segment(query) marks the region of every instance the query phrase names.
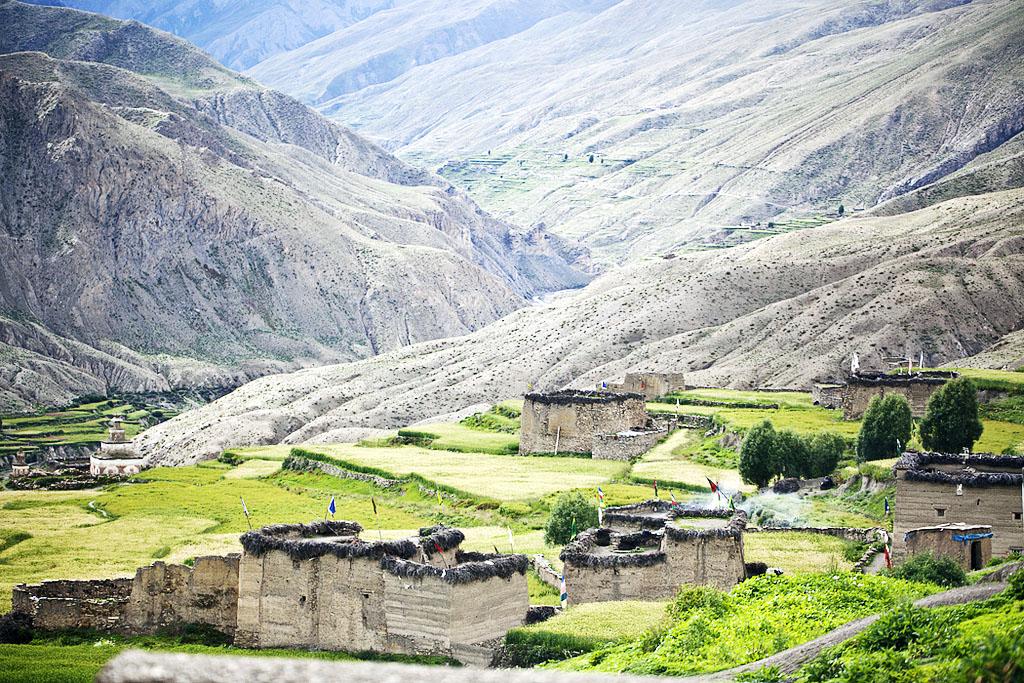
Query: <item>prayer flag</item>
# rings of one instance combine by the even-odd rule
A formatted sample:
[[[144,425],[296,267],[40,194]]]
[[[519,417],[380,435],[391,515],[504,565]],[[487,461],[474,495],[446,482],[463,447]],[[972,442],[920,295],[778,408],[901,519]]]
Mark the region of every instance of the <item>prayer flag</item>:
[[[890,569],[893,567],[889,546],[884,544],[883,549],[886,567]]]
[[[243,509],[243,511],[246,517],[249,517],[249,512],[245,503],[244,498],[240,498]]]
[[[710,487],[712,494],[719,494],[719,487],[717,483],[713,481],[708,477],[706,477]]]
[[[510,527],[506,526],[507,530],[511,553],[515,553],[514,547],[514,543],[513,534]]]
[[[563,573],[560,577],[560,598],[561,604],[563,609],[567,608],[567,597],[568,599],[566,584]]]
[[[603,506],[604,502],[604,494],[602,489],[599,485],[597,488],[597,493],[600,504]]]
[[[336,514],[336,505],[335,498],[332,494],[328,508],[328,511],[332,517]]]
[[[658,487],[657,480],[654,480],[653,483],[654,497],[657,499],[659,497],[658,492]]]
[[[886,496],[884,499],[884,512],[885,516],[888,516],[890,512],[890,508],[888,499]]]

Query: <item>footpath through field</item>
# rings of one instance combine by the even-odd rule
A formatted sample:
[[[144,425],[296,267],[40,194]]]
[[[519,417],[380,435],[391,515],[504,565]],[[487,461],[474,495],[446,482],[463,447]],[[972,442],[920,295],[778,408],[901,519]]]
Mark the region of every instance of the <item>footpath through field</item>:
[[[857,635],[877,620],[882,615],[876,614],[850,622],[818,638],[763,659],[730,669],[708,674],[678,679],[678,683],[703,683],[707,681],[733,681],[741,674],[757,671],[766,667],[776,667],[782,674],[792,674],[827,648],[837,645]],[[913,603],[916,607],[927,608],[961,604],[987,599],[997,594],[1006,588],[1007,584],[1003,582],[989,582],[962,587],[931,595],[918,600]]]

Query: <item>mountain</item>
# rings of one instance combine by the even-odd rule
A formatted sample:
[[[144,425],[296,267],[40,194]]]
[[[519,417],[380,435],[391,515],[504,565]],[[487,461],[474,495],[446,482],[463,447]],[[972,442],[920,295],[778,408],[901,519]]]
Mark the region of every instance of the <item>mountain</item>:
[[[39,7],[3,0],[0,11],[0,177],[0,260],[0,407],[5,410],[65,401],[85,388],[118,391],[158,390],[197,382],[233,384],[270,371],[361,358],[407,344],[472,331],[520,307],[540,293],[582,285],[587,279],[560,255],[586,256],[540,230],[520,231],[487,215],[446,181],[412,167],[289,98],[226,69],[185,42],[143,26],[71,10]]]
[[[524,225],[540,225],[589,245],[603,265],[724,242],[740,228],[790,219],[827,220],[839,209],[868,208],[944,178],[1024,131],[1024,42],[1020,37],[1024,6],[1016,0],[781,0],[709,0],[681,3],[640,0],[579,4],[531,25],[506,20],[487,35],[462,19],[461,5],[438,14],[433,3],[420,0],[395,11],[383,12],[252,67],[252,76],[288,92],[417,163],[436,167],[492,213]],[[515,3],[470,3],[479,17]],[[434,25],[444,25],[445,45],[436,49]]]
[[[853,352],[859,352],[864,366],[881,366],[880,355],[922,351],[926,364],[937,365],[982,352],[1024,324],[1024,189],[953,199],[908,214],[854,218],[824,227],[767,238],[741,246],[643,261],[597,279],[584,289],[543,306],[519,310],[467,336],[414,345],[363,361],[310,369],[254,381],[211,404],[147,431],[138,441],[152,462],[174,464],[214,457],[225,447],[243,444],[347,441],[378,428],[393,428],[469,406],[523,395],[531,385],[539,390],[589,386],[632,370],[682,370],[692,384],[747,388],[758,386],[807,388],[813,380],[841,377]]]
[[[278,53],[299,47],[315,39],[358,22],[373,14],[402,4],[402,0],[256,0],[242,2],[213,2],[206,0],[55,0],[35,2],[43,5],[66,6],[122,19],[133,19],[174,34],[199,46],[229,68],[244,70]]]

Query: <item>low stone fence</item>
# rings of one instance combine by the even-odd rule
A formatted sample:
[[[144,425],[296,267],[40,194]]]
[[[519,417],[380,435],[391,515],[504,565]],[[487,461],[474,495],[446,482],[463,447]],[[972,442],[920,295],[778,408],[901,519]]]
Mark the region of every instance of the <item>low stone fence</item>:
[[[646,431],[633,431],[614,434],[601,434],[595,435],[592,452],[593,459],[627,461],[648,451],[662,438],[669,433],[664,429]]]
[[[825,527],[797,527],[748,527],[744,530],[749,533],[796,532],[810,533],[831,536],[850,541],[871,543],[879,539],[879,532],[886,534],[885,530],[878,528]]]
[[[57,630],[79,628],[101,631],[122,631],[127,607],[132,588],[132,578],[77,581],[71,580],[45,581],[39,584],[19,584],[14,587],[12,597],[12,612],[26,615],[32,620],[34,627],[43,630]]]
[[[538,575],[541,581],[556,589],[560,589],[560,575],[543,555],[538,554],[531,556],[531,563],[535,571]]]
[[[680,428],[705,430],[706,431],[714,427],[713,419],[709,416],[683,413],[650,413],[649,416],[651,421],[658,427],[666,430],[670,432]]]

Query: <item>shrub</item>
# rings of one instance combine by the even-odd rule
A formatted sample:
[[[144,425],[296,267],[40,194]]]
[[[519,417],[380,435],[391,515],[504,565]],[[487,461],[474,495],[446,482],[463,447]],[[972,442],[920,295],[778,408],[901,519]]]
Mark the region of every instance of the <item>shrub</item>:
[[[872,652],[887,649],[904,650],[910,645],[920,640],[927,634],[930,623],[930,616],[924,609],[916,608],[909,602],[904,602],[894,609],[884,612],[876,622],[868,627],[859,637],[859,644]]]
[[[958,564],[951,559],[942,557],[936,557],[931,554],[920,554],[912,557],[907,561],[891,570],[884,570],[887,575],[910,581],[931,583],[946,587],[955,587],[967,585],[967,578],[965,572]]]
[[[913,426],[912,413],[907,399],[899,395],[892,394],[884,396],[877,396],[872,399],[864,416],[857,443],[857,455],[858,461],[876,460],[897,457],[911,438]]]
[[[7,644],[26,644],[32,641],[33,637],[33,632],[31,620],[28,616],[20,613],[8,613],[0,616],[0,643]]]
[[[1024,569],[1020,569],[1012,574],[1008,580],[1008,586],[1005,592],[1007,596],[1014,600],[1024,600]]]
[[[552,545],[558,545],[568,543],[579,532],[589,528],[596,527],[598,523],[597,509],[579,492],[561,494],[553,508],[545,529],[545,543]]]
[[[761,487],[765,487],[776,472],[776,466],[778,462],[776,433],[771,422],[766,420],[748,430],[741,447],[739,465],[739,471],[743,481]]]
[[[932,395],[928,402],[926,413],[920,426],[922,443],[925,449],[939,452],[956,453],[964,449],[970,450],[983,432],[983,425],[978,416],[977,389],[973,382],[966,378],[957,378],[947,383]]]
[[[502,516],[519,518],[529,515],[532,511],[529,505],[523,503],[511,502],[500,503],[498,511]]]
[[[830,432],[819,432],[809,439],[808,444],[810,458],[807,476],[812,477],[824,477],[834,473],[846,449],[846,442],[841,435]]]

